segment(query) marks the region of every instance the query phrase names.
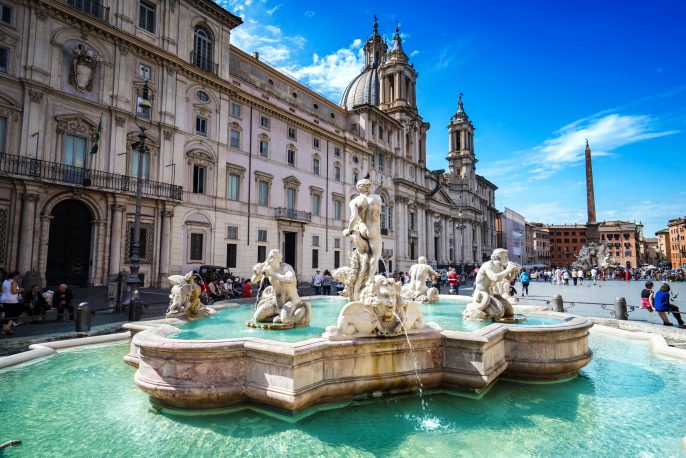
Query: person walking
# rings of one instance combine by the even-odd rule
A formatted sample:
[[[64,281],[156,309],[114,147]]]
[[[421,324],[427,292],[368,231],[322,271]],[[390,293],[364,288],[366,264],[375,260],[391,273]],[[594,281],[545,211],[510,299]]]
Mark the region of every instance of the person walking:
[[[577,270],[576,269],[572,269],[571,275],[572,277],[573,285],[576,286],[577,286],[578,276]]]
[[[522,298],[526,292],[527,297],[529,295],[529,291],[528,290],[530,281],[530,277],[525,268],[520,275],[520,280],[522,284]]]
[[[593,285],[596,285],[597,271],[597,270],[594,266],[591,270],[591,276],[593,283]]]
[[[333,282],[333,278],[329,270],[325,270],[323,275],[322,284],[323,294],[326,295],[330,295],[331,293],[331,286]]]
[[[14,334],[12,327],[17,325],[16,320],[22,312],[22,303],[20,295],[24,290],[18,286],[18,280],[20,275],[18,271],[11,271],[2,284],[2,296],[0,296],[0,304],[2,316],[2,331],[3,335],[9,335]]]
[[[450,288],[449,294],[459,295],[459,276],[456,271],[455,267],[451,267],[448,276],[448,280]]]
[[[321,270],[316,270],[316,272],[314,276],[313,275],[312,284],[313,286],[315,291],[315,295],[320,295],[321,293],[322,286],[323,280],[323,276],[320,271]]]
[[[583,269],[578,269],[577,275],[579,284],[581,286],[583,286],[583,282],[585,274]]]

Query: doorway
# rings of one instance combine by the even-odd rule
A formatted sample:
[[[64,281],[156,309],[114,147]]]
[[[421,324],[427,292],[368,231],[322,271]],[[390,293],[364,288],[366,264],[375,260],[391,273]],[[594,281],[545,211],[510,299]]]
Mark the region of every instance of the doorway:
[[[283,261],[291,266],[297,272],[296,264],[297,258],[297,232],[284,232],[283,253]]]
[[[62,283],[85,286],[88,282],[90,265],[91,235],[91,227],[92,215],[87,206],[76,200],[66,200],[56,205],[51,213],[52,218],[50,226],[46,272],[46,281],[48,285],[56,285]]]

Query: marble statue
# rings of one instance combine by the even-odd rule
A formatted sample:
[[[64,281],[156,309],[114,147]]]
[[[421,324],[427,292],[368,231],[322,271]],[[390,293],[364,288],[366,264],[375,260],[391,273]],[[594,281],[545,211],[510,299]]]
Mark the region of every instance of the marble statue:
[[[423,330],[427,326],[424,322],[419,305],[415,302],[402,299],[400,292],[402,284],[382,275],[376,275],[370,284],[361,292],[359,301],[352,301],[345,305],[339,315],[336,326],[327,327],[324,338],[344,338],[354,336],[382,336],[386,337],[395,336],[416,330]]]
[[[382,248],[380,227],[381,197],[370,193],[372,184],[368,176],[358,182],[356,188],[360,194],[350,202],[351,216],[348,226],[342,233],[351,238],[353,249],[350,253],[350,265],[337,269],[333,274],[346,288],[340,293],[350,301],[341,310],[336,325],[327,327],[323,337],[331,339],[344,339],[349,337],[394,336],[404,333],[441,329],[435,324],[428,325],[424,323],[420,307],[416,301],[402,298],[402,283],[376,274]],[[416,269],[416,280],[424,279],[434,271],[425,264]],[[424,294],[429,292],[424,288]]]
[[[371,181],[368,176],[356,183],[356,189],[360,194],[350,201],[351,217],[347,228],[343,232],[343,236],[350,236],[353,246],[353,251],[351,255],[351,267],[357,266],[353,281],[346,297],[354,301],[359,299],[361,291],[365,285],[373,280],[376,274],[378,263],[381,258],[382,247],[380,213],[382,204],[380,196],[376,194],[371,194]]]
[[[439,292],[437,288],[427,286],[427,281],[433,276],[440,276],[427,262],[426,257],[422,256],[418,258],[418,263],[410,267],[409,273],[410,281],[402,287],[401,293],[404,299],[409,300],[414,300],[418,302],[432,303],[437,301]]]
[[[468,320],[481,321],[485,320],[506,318],[514,316],[513,304],[517,301],[509,294],[510,286],[509,282],[520,268],[517,264],[509,261],[507,250],[499,248],[493,251],[490,261],[485,262],[479,269],[475,280],[472,300],[463,312],[463,317]]]
[[[304,326],[309,325],[312,313],[310,304],[299,297],[297,289],[297,277],[293,268],[289,264],[283,263],[281,250],[273,249],[269,253],[265,262],[254,265],[251,283],[255,284],[260,282],[264,276],[269,280],[270,284],[263,292],[255,307],[253,318],[256,323],[269,321],[286,325]]]
[[[606,242],[599,244],[592,242],[587,245],[583,246],[579,252],[576,259],[572,265],[572,268],[577,269],[582,269],[585,271],[589,271],[593,268],[603,271],[610,269],[615,269],[619,267],[619,264],[606,252],[608,244],[613,242]]]
[[[174,275],[167,277],[172,286],[169,297],[171,301],[165,316],[168,318],[185,316],[191,318],[203,317],[214,313],[214,309],[208,308],[201,303],[200,298],[202,291],[200,284],[201,281],[196,273],[191,271],[185,275]]]

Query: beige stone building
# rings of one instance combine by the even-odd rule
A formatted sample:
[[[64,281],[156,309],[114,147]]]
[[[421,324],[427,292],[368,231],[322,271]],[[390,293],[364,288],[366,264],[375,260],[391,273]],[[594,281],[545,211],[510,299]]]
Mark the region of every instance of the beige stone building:
[[[341,236],[356,181],[369,173],[382,200],[383,270],[405,270],[422,254],[436,265],[482,262],[495,246],[495,185],[475,173],[474,129],[461,100],[449,126],[448,173],[426,169],[426,136],[429,128],[416,107],[416,71],[403,50],[398,30],[390,51],[378,33],[377,23],[365,46],[366,66],[336,103],[230,44],[231,31],[242,21],[210,0],[104,0],[102,6],[95,2],[40,0],[8,3],[0,28],[0,267],[40,271],[49,282],[103,284],[108,276],[128,268],[138,164],[143,174],[141,271],[149,285],[164,285],[167,276],[205,264],[226,265],[242,276],[272,248],[279,247],[302,279],[309,278],[316,269],[332,269],[347,262],[348,241]],[[149,81],[153,108],[140,110],[138,103],[145,80]],[[145,150],[139,151],[139,125],[146,129]],[[102,135],[96,153],[91,155],[97,131]]]
[[[636,268],[642,264],[640,257],[640,241],[642,237],[642,225],[636,223],[624,221],[605,221],[600,224],[599,229],[601,242],[608,242],[607,251],[622,267]]]
[[[671,263],[671,250],[670,231],[668,227],[659,231],[655,233],[657,240],[658,262],[664,262]]]
[[[529,234],[531,238],[531,256],[528,262],[530,264],[541,264],[547,266],[551,266],[551,253],[550,232],[548,227],[541,223],[527,223],[527,247]]]
[[[682,217],[669,220],[668,224],[670,252],[671,256],[671,264],[673,269],[686,269],[686,217]]]

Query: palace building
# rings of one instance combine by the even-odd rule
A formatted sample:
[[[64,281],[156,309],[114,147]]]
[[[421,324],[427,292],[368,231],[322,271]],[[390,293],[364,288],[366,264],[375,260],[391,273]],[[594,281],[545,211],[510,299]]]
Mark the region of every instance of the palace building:
[[[246,276],[271,248],[280,248],[301,279],[309,279],[315,270],[333,269],[346,263],[350,242],[343,236],[356,181],[369,173],[382,202],[383,271],[406,270],[423,254],[435,265],[479,265],[495,247],[495,185],[475,173],[474,127],[459,96],[457,111],[448,123],[447,171],[427,169],[426,137],[429,130],[416,105],[417,71],[404,51],[398,28],[390,47],[379,33],[376,21],[365,45],[365,68],[346,88],[338,105],[270,65],[255,54],[248,54],[230,44],[231,31],[243,21],[210,0],[106,0],[96,1],[48,0],[0,2],[0,268],[39,271],[49,285],[61,282],[103,285],[109,276],[128,269],[138,169],[142,170],[141,268],[147,286],[165,286],[167,276],[207,264],[228,266],[238,275]],[[146,110],[138,105],[146,79],[149,83],[152,107]],[[141,126],[146,132],[145,149],[139,148]]]

